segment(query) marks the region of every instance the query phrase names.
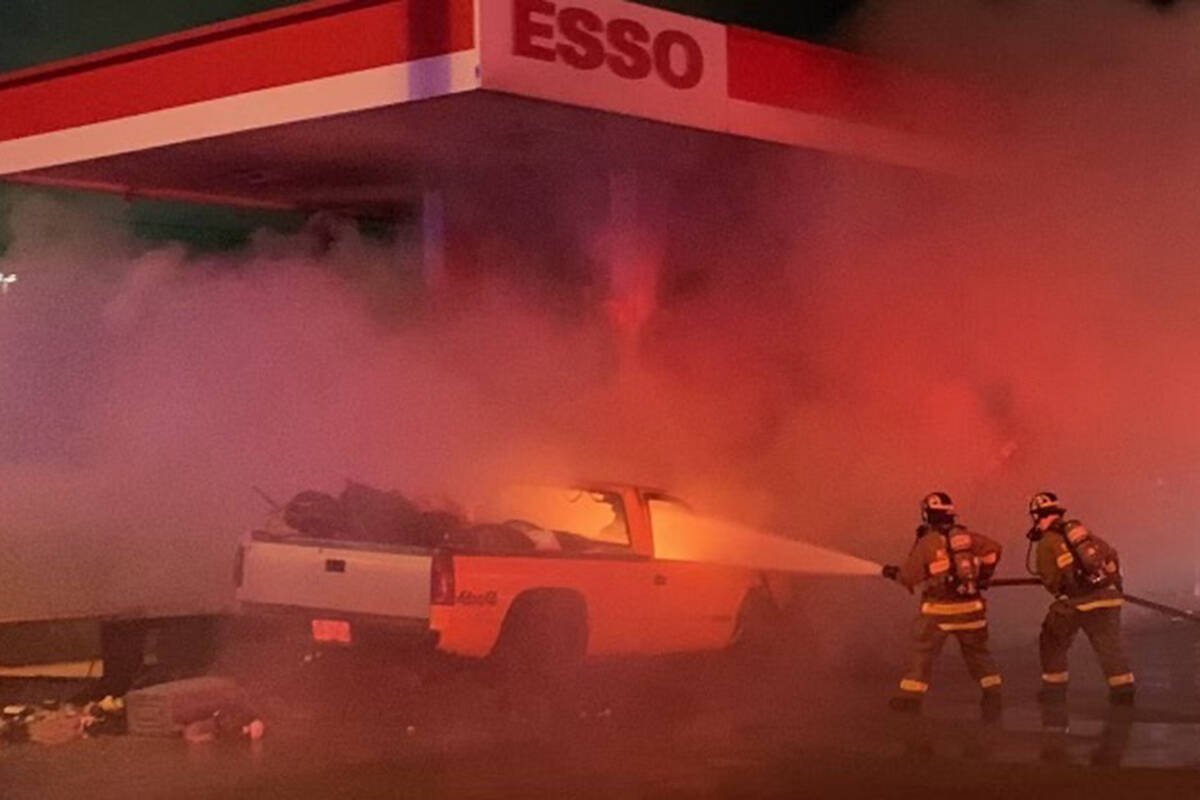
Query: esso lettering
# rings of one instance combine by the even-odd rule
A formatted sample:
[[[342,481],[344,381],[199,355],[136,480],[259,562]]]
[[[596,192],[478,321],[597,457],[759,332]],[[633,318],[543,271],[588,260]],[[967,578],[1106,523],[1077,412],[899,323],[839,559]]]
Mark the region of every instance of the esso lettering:
[[[670,87],[682,90],[694,88],[703,79],[705,62],[703,49],[694,37],[684,31],[671,29],[653,32],[641,22],[628,18],[606,20],[590,9],[571,6],[560,7],[549,0],[514,0],[513,53],[518,56],[549,62],[561,62],[576,69],[587,71],[606,68],[618,77],[629,80],[643,80],[655,74]]]

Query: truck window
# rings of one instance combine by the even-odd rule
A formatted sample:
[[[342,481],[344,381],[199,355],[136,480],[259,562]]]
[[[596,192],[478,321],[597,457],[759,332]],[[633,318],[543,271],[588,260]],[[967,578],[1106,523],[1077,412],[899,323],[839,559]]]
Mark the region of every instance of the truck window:
[[[606,552],[611,549],[627,549],[631,543],[627,515],[623,500],[619,493],[578,488],[569,489],[535,486],[520,486],[505,489],[491,506],[480,510],[479,518],[520,530],[533,541],[537,550],[560,550],[566,552]]]
[[[665,495],[649,495],[646,499],[654,541],[655,558],[667,560],[698,561],[726,561],[725,549],[736,547],[736,526],[696,514],[686,503]]]

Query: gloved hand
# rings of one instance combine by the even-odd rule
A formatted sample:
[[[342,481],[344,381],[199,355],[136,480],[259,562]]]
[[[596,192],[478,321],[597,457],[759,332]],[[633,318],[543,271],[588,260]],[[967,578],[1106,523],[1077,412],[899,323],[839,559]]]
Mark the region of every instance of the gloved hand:
[[[891,580],[898,580],[900,571],[900,567],[896,565],[886,565],[882,567],[881,573],[884,578]]]

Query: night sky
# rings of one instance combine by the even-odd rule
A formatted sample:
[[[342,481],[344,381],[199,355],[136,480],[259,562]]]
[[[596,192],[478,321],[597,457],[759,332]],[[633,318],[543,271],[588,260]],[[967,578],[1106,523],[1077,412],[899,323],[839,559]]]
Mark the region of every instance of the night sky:
[[[773,0],[638,0],[643,3],[698,16],[704,16],[723,21],[767,30],[799,38],[824,39],[836,30],[836,25],[849,14],[864,4],[865,0],[792,0],[788,2]]]
[[[837,32],[839,23],[843,22],[855,11],[868,4],[869,0],[791,0],[785,3],[774,0],[635,0],[642,3],[694,15],[771,31],[799,38],[818,40],[828,39]],[[1166,8],[1183,4],[1191,0],[1130,0]],[[997,6],[1014,0],[994,0]],[[887,0],[875,0],[881,4]]]
[[[3,0],[0,4],[0,71],[10,70],[119,45],[186,28],[290,4],[302,0],[207,0],[203,3],[156,0]],[[790,36],[821,41],[835,38],[840,25],[870,0],[656,0],[634,0],[644,4],[721,21],[758,28]],[[1189,0],[1129,0],[1164,7],[1180,5]],[[999,5],[1016,0],[993,0]]]
[[[137,41],[170,32],[299,2],[301,0],[206,0],[202,3],[166,0],[3,0],[0,4],[0,72]],[[864,0],[745,0],[642,0],[645,4],[804,38],[825,39],[836,29],[836,24]]]

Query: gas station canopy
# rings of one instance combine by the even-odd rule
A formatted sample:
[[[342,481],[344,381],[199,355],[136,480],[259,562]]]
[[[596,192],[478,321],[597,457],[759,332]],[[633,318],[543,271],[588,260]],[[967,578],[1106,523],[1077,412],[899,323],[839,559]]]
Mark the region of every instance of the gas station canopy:
[[[571,158],[582,149],[601,152],[616,162],[662,163],[713,135],[810,148],[911,167],[942,169],[935,143],[884,118],[900,74],[841,51],[613,0],[314,0],[302,4],[0,76],[0,174],[5,180],[160,197],[282,208],[369,207],[417,197],[430,175],[459,174],[514,163],[531,167]]]

